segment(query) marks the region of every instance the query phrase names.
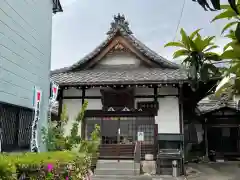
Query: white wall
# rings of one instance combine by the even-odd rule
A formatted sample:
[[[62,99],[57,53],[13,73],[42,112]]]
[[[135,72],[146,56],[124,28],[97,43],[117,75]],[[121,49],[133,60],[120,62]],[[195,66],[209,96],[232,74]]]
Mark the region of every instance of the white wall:
[[[76,118],[78,114],[81,110],[82,104],[82,100],[80,99],[64,99],[63,102],[64,105],[66,105],[67,111],[68,117],[69,115],[69,120],[66,126],[65,127],[65,133],[66,135],[70,133],[72,126],[72,125]],[[102,109],[102,106],[101,99],[86,99],[88,102],[87,110],[98,110]],[[64,97],[71,96],[82,96],[81,90],[74,88],[69,88],[71,89],[65,90],[63,91],[63,95]],[[93,89],[87,89],[85,95],[88,96],[100,96],[100,90],[99,88],[95,88]],[[81,134],[81,124],[79,127],[79,134]]]
[[[63,103],[66,107],[67,108],[67,112],[69,119],[67,124],[64,129],[65,130],[65,134],[68,135],[69,135],[72,127],[72,125],[76,118],[80,110],[81,110],[82,104],[81,100],[65,99],[64,98]],[[79,135],[81,132],[81,126],[80,124],[79,131]]]
[[[155,117],[155,121],[158,125],[158,133],[180,133],[179,111],[179,105],[178,98],[176,97],[165,97],[163,98],[158,98],[159,105],[158,116]]]
[[[158,98],[159,106],[158,114],[155,118],[156,125],[157,123],[158,125],[158,133],[167,133],[172,134],[176,133],[179,134],[180,132],[179,110],[179,101],[178,97],[171,96],[168,96],[164,97]],[[158,94],[162,95],[166,95],[168,94],[172,95],[176,95],[179,93],[178,92],[177,88],[167,87],[163,87],[158,89]]]

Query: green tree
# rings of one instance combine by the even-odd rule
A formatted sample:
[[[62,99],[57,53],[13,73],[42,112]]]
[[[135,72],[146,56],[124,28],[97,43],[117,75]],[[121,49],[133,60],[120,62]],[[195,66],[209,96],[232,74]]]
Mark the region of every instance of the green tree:
[[[180,32],[181,34],[181,40],[177,42],[170,42],[165,45],[165,47],[172,46],[179,47],[180,49],[174,52],[173,57],[173,58],[177,58],[182,56],[185,58],[182,62],[183,65],[189,70],[190,76],[196,83],[196,86],[200,81],[205,82],[206,82],[212,77],[219,76],[220,72],[218,68],[211,62],[215,61],[219,61],[220,59],[218,54],[214,52],[211,51],[219,47],[213,43],[215,36],[206,37],[202,37],[199,33],[200,29],[197,30],[192,33],[188,36],[182,28]]]
[[[235,86],[235,90],[239,93],[240,87],[240,15],[235,12],[231,7],[230,5],[223,5],[221,6],[223,10],[223,11],[218,14],[212,21],[213,22],[217,20],[226,19],[230,21],[224,26],[222,30],[222,34],[225,33],[225,37],[229,38],[230,42],[224,46],[223,51],[224,51],[221,56],[221,59],[227,60],[228,63],[230,67],[225,72],[227,76],[230,73],[236,74],[237,78]],[[240,12],[240,1],[236,1],[237,7]]]

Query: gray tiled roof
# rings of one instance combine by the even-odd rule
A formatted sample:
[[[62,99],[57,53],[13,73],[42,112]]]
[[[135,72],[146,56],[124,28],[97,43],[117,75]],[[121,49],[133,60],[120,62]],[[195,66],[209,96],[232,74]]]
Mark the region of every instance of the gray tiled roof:
[[[175,70],[171,69],[149,68],[136,68],[134,69],[107,69],[109,70],[100,69],[86,70],[75,72],[66,72],[55,74],[53,74],[51,78],[60,85],[89,85],[112,84],[126,84],[131,83],[131,84],[154,83],[160,83],[169,82],[176,83],[182,81],[187,81],[188,79],[187,72],[182,69],[177,69]]]
[[[199,102],[198,104],[198,108],[201,113],[201,114],[205,114],[210,112],[213,111],[226,107],[237,110],[239,110],[238,103],[235,101],[230,99],[228,100],[224,99],[215,97],[212,95],[207,96],[209,97],[208,99],[204,99]]]
[[[114,17],[114,22],[111,23],[111,29],[107,32],[108,38],[89,54],[79,61],[71,66],[56,70],[51,72],[51,77],[54,81],[60,85],[89,85],[112,84],[125,84],[132,83],[130,84],[153,83],[172,82],[187,81],[188,79],[186,70],[182,69],[180,65],[167,60],[150,49],[138,40],[133,36],[131,31],[128,26],[128,22],[126,21],[124,16],[119,15]],[[117,34],[125,38],[134,47],[146,57],[153,62],[157,66],[154,68],[131,68],[131,69],[123,67],[117,68],[113,67],[106,69],[93,69],[85,70],[84,68],[86,64],[106,47],[113,39]]]

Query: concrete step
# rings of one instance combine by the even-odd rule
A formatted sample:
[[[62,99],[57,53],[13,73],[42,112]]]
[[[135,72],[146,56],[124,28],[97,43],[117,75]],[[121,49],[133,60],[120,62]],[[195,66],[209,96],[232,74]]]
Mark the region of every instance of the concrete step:
[[[139,178],[139,176],[127,175],[123,176],[125,175],[96,175],[92,177],[92,180],[135,180]]]
[[[95,175],[98,175],[96,176],[101,175],[126,175],[124,176],[128,175],[132,176],[135,175],[139,175],[140,173],[140,169],[128,169],[130,168],[126,169],[122,169],[110,168],[100,168],[102,169],[97,168],[95,171]]]
[[[108,160],[102,161],[104,160],[99,160],[97,163],[96,168],[99,169],[115,168],[116,169],[140,169],[140,163],[134,163],[134,161],[130,161],[126,160],[122,161],[117,162],[119,161]]]

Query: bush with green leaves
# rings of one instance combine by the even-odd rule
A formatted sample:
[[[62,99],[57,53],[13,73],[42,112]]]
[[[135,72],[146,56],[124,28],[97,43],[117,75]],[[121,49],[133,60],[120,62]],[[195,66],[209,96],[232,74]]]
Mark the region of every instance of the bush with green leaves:
[[[97,125],[95,125],[95,128],[91,134],[91,138],[88,140],[83,139],[79,136],[78,132],[80,123],[82,123],[84,119],[85,111],[89,102],[85,101],[72,126],[70,133],[70,135],[65,136],[64,133],[64,129],[68,121],[67,109],[65,105],[64,105],[62,114],[61,115],[61,119],[62,120],[58,121],[49,122],[49,125],[48,129],[42,129],[44,143],[46,144],[48,152],[49,151],[57,151],[72,150],[77,148],[77,152],[86,154],[92,160],[91,164],[94,166],[95,163],[98,156],[98,149],[100,141],[100,127]]]
[[[91,165],[91,160],[88,155],[69,151],[56,151],[54,152],[32,153],[24,153],[8,154],[2,153],[0,156],[0,180],[14,180],[19,179],[20,176],[24,176],[26,180],[27,179],[31,179],[46,180],[46,179],[53,180],[60,180],[68,178],[74,180],[79,180],[84,179],[87,172]]]
[[[66,128],[66,124],[68,123],[68,119],[67,110],[66,106],[64,105],[60,120],[58,121],[54,121],[48,122],[48,128],[43,128],[42,131],[43,140],[47,147],[47,150],[50,151],[73,150],[72,149],[78,146],[81,142],[81,138],[79,134],[78,135],[79,124],[83,122],[85,110],[86,110],[88,103],[89,102],[85,101],[73,124],[70,133],[70,135],[65,135],[64,132],[64,128]]]

